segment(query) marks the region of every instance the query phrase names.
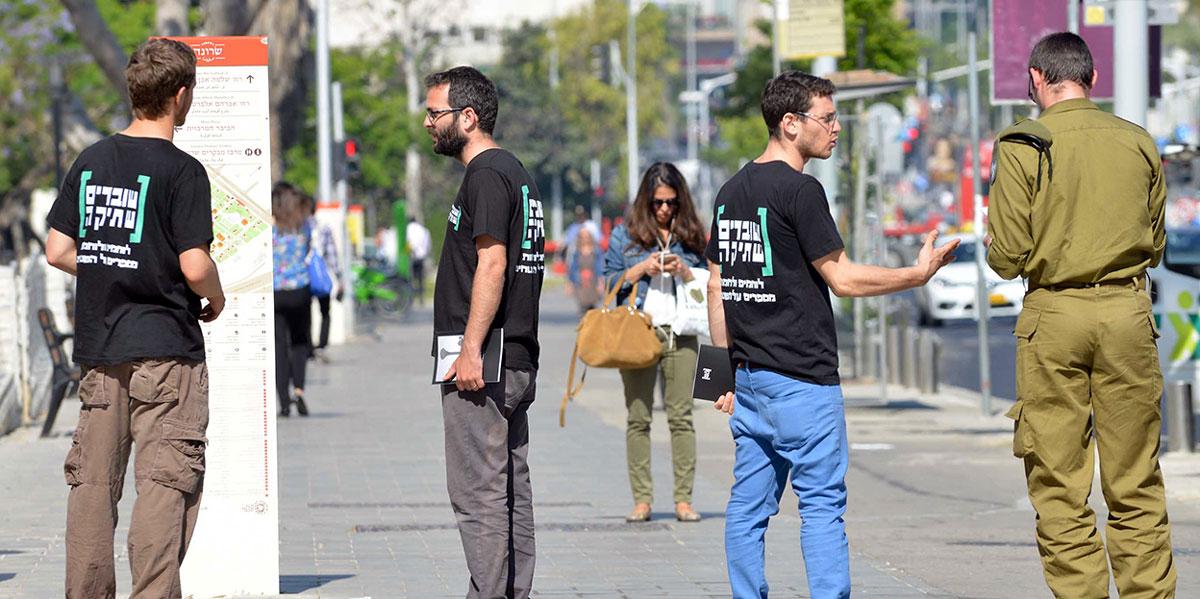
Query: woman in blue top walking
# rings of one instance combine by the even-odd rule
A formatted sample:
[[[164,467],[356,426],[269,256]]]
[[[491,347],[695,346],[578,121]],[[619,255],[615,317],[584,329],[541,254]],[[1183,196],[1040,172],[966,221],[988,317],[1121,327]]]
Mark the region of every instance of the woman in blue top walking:
[[[276,383],[281,417],[289,417],[293,401],[300,416],[308,416],[308,409],[304,397],[306,366],[311,350],[311,309],[312,297],[306,258],[310,249],[311,233],[307,223],[311,198],[289,183],[279,182],[272,189],[273,241],[273,272],[276,370]]]
[[[626,223],[613,229],[604,263],[604,273],[609,285],[619,284],[617,304],[623,304],[633,292],[637,305],[646,309],[653,320],[663,345],[660,362],[647,368],[621,370],[627,408],[627,466],[635,506],[626,519],[630,523],[650,520],[653,493],[650,464],[650,430],[654,392],[660,368],[666,383],[664,397],[670,431],[674,479],[675,517],[682,522],[697,522],[701,517],[691,506],[696,454],[691,392],[698,347],[697,336],[676,336],[669,324],[674,316],[676,276],[685,283],[693,281],[692,268],[704,270],[708,267],[703,254],[706,242],[705,231],[695,210],[685,179],[673,164],[660,162],[651,166],[643,176],[635,201],[628,213]],[[648,295],[655,300],[647,305]]]

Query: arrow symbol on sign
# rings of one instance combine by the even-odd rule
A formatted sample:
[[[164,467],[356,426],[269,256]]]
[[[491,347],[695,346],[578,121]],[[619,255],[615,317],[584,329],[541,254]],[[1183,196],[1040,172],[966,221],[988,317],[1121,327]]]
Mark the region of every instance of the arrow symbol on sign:
[[[252,83],[254,79],[253,75],[247,75],[246,80],[247,78],[248,83]]]

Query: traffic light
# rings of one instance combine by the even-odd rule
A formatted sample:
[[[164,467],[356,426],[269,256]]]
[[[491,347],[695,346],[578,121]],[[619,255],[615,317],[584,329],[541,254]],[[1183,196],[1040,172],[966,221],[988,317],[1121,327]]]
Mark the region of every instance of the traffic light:
[[[360,173],[360,146],[356,138],[349,138],[339,142],[334,142],[331,154],[332,167],[334,180],[339,181],[357,179]]]
[[[360,157],[358,140],[354,138],[348,138],[341,143],[342,156],[345,166],[345,179],[357,179],[360,174]]]

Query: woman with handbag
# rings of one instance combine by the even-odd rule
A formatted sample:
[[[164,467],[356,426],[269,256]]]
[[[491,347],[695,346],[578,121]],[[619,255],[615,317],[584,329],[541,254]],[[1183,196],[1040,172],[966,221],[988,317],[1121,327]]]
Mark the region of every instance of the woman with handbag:
[[[664,399],[670,432],[674,479],[675,518],[682,522],[699,522],[700,516],[692,507],[696,446],[692,417],[693,401],[691,394],[699,341],[695,334],[679,335],[671,326],[675,316],[677,286],[682,290],[697,280],[692,269],[703,271],[708,267],[703,254],[706,242],[705,231],[695,210],[685,179],[677,168],[670,163],[660,162],[651,166],[643,176],[636,198],[628,213],[626,222],[613,230],[604,262],[604,274],[610,286],[618,283],[617,305],[623,304],[631,294],[635,294],[636,304],[652,318],[662,345],[662,356],[658,363],[642,369],[621,369],[627,410],[627,466],[635,506],[625,520],[629,522],[644,522],[650,520],[652,495],[650,430],[654,393],[660,369],[665,381]]]
[[[274,298],[276,382],[281,418],[290,416],[292,403],[296,404],[298,414],[308,416],[308,409],[304,397],[306,366],[311,350],[311,305],[313,296],[310,286],[312,282],[308,267],[308,258],[311,246],[311,232],[307,223],[311,198],[290,183],[279,182],[272,189],[273,278]]]

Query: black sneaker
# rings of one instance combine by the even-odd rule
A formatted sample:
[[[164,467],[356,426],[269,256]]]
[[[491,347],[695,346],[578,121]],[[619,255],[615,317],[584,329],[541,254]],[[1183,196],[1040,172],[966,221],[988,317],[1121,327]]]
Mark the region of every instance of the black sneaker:
[[[278,411],[278,416],[284,418],[290,417],[291,408],[289,403],[281,407],[279,413]]]
[[[299,416],[306,417],[310,414],[309,413],[308,409],[303,397],[297,396],[294,401],[296,405]]]

